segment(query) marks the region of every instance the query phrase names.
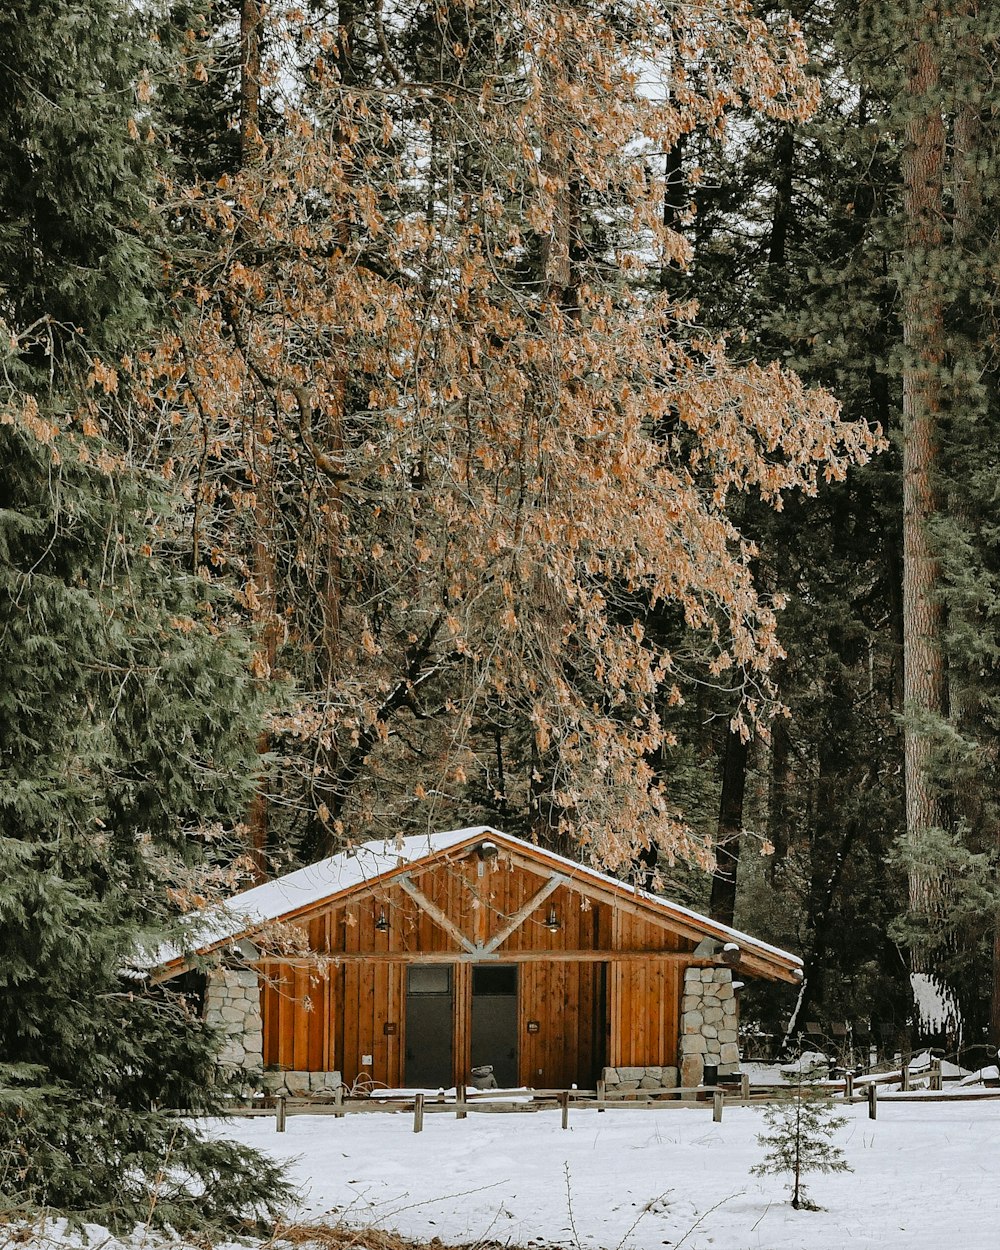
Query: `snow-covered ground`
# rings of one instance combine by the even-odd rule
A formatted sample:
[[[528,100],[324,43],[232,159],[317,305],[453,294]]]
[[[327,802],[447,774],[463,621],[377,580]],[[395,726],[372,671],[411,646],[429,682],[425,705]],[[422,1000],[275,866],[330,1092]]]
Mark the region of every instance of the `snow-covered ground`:
[[[519,1245],[544,1244],[588,1250],[677,1250],[855,1250],[996,1250],[1000,1245],[1000,1101],[894,1104],[886,1098],[872,1123],[862,1105],[847,1108],[848,1125],[837,1134],[853,1173],[813,1177],[809,1192],[823,1211],[792,1211],[781,1178],[748,1175],[762,1153],[755,1139],[763,1124],[759,1109],[727,1107],[721,1124],[712,1123],[710,1106],[673,1106],[655,1110],[571,1110],[569,1130],[561,1130],[559,1113],[513,1114],[427,1115],[423,1133],[414,1135],[411,1115],[293,1116],[280,1136],[272,1119],[239,1120],[214,1127],[286,1161],[301,1192],[300,1219],[373,1223],[419,1239],[463,1243],[485,1239]]]
[[[1000,1101],[894,1102],[890,1093],[879,1101],[877,1122],[870,1121],[862,1104],[845,1109],[849,1124],[836,1135],[854,1172],[813,1177],[809,1193],[823,1210],[793,1212],[782,1179],[748,1174],[763,1152],[755,1140],[763,1122],[760,1109],[726,1106],[722,1124],[712,1123],[710,1105],[671,1105],[653,1110],[571,1110],[569,1130],[561,1130],[559,1111],[500,1114],[470,1113],[463,1122],[446,1113],[428,1114],[418,1136],[407,1113],[289,1116],[285,1134],[277,1134],[273,1117],[212,1122],[208,1131],[240,1139],[286,1162],[301,1196],[288,1219],[351,1226],[374,1225],[424,1242],[437,1238],[446,1245],[482,1242],[575,1250],[976,1250],[1000,1250]],[[0,1225],[0,1246],[28,1250],[83,1250],[82,1237],[57,1220],[33,1231]],[[145,1228],[121,1240],[94,1226],[88,1244],[101,1250],[166,1250],[163,1239]],[[279,1238],[248,1250],[282,1250]]]

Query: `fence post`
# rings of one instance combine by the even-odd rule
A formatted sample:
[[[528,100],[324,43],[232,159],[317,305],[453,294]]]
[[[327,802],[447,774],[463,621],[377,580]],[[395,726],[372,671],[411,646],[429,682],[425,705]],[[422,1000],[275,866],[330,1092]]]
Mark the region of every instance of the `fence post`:
[[[284,1096],[278,1096],[276,1106],[276,1131],[282,1133],[286,1131],[286,1100]]]
[[[874,1120],[877,1118],[877,1087],[873,1081],[868,1085],[868,1113],[869,1119]]]
[[[845,1082],[844,1095],[845,1101],[849,1101],[853,1098],[854,1090],[854,1073],[849,1070],[845,1072]]]
[[[414,1122],[413,1129],[414,1133],[418,1133],[422,1131],[423,1127],[424,1107],[424,1093],[416,1093],[414,1101]]]
[[[902,1056],[901,1073],[900,1088],[903,1093],[909,1091],[910,1085],[910,1073],[909,1068],[911,1055],[905,1052]]]
[[[713,1122],[721,1122],[723,1117],[724,1095],[722,1090],[716,1089],[713,1094]]]
[[[740,1098],[743,1103],[748,1102],[750,1089],[748,1073],[742,1071],[740,1078]]]
[[[335,1110],[334,1114],[336,1118],[343,1118],[344,1113],[342,1108],[343,1106],[343,1085],[338,1085],[335,1089],[334,1096]]]
[[[566,1090],[560,1092],[561,1116],[561,1126],[563,1130],[568,1129],[568,1119],[570,1092]]]
[[[466,1102],[466,1087],[463,1079],[458,1085],[456,1091],[456,1119],[463,1120],[467,1117]]]
[[[934,1091],[943,1091],[943,1083],[942,1062],[940,1058],[936,1058],[932,1062],[930,1077],[930,1089]]]
[[[602,1079],[597,1081],[596,1094],[597,1092],[598,1111],[602,1114],[605,1110],[604,1103],[606,1099],[606,1082]]]

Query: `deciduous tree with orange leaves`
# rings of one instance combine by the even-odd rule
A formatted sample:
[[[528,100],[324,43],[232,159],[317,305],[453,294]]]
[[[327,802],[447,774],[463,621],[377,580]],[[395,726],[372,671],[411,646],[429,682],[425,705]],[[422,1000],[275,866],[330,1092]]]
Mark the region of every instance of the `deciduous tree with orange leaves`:
[[[167,207],[177,244],[167,271],[176,329],[130,364],[155,457],[185,492],[192,559],[206,577],[234,578],[259,629],[258,676],[287,678],[269,733],[272,849],[289,839],[304,859],[329,852],[350,837],[490,820],[572,847],[618,870],[645,847],[708,861],[671,797],[665,710],[683,700],[688,682],[742,675],[741,733],[764,727],[775,706],[768,668],[780,653],[774,604],[753,583],[754,550],[731,518],[733,497],[753,491],[777,508],[788,490],[812,491],[873,452],[878,432],[841,420],[835,400],[775,366],[736,363],[657,276],[690,258],[668,199],[666,155],[696,127],[719,132],[746,109],[793,121],[810,113],[816,95],[795,28],[769,31],[741,1],[680,4],[456,0],[394,5],[354,0],[323,20],[273,9],[260,15],[250,87],[266,95],[271,124],[258,130],[259,98],[244,113],[243,166],[215,183],[170,187]]]

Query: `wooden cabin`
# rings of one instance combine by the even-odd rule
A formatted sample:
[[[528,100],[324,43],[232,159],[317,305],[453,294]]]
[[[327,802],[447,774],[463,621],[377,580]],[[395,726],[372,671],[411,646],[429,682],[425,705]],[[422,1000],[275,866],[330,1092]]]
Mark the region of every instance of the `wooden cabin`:
[[[499,1086],[592,1087],[602,1075],[627,1086],[633,1078],[699,1084],[710,1061],[725,1072],[738,1070],[733,972],[795,982],[802,977],[799,958],[578,863],[491,828],[477,827],[401,840],[401,844],[370,843],[237,895],[204,927],[190,952],[167,959],[157,976],[165,980],[192,967],[192,958],[216,953],[222,963],[209,977],[208,1012],[227,1033],[227,1061],[260,1073],[265,1087],[320,1089],[341,1078],[348,1087],[364,1076],[385,1087],[449,1087],[468,1080],[473,1069],[491,1065]],[[268,953],[267,928],[277,922],[298,927],[308,953],[290,957]]]

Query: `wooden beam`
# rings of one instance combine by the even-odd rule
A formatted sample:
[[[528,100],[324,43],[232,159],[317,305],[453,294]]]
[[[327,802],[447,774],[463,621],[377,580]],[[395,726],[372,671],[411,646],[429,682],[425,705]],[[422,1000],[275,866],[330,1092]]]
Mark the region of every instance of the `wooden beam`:
[[[707,936],[722,942],[740,941],[739,967],[750,974],[797,984],[802,980],[802,964],[780,957],[776,952],[760,949],[749,935],[738,935],[706,917],[695,920],[673,911],[667,901],[665,906],[636,897],[633,888],[624,882],[596,881],[589,877],[586,866],[581,865],[581,876],[567,871],[567,887],[622,912],[650,922],[697,943]],[[513,847],[497,832],[498,845],[510,861],[540,876],[551,869],[545,861],[544,852],[539,852],[530,847]]]
[[[476,952],[476,946],[454,923],[451,919],[418,888],[406,873],[397,878],[397,882],[407,895],[424,911],[430,916],[432,920],[450,936],[467,952]]]
[[[276,956],[260,960],[258,966],[263,967],[272,964],[287,966],[331,964],[359,962],[425,963],[429,964],[482,963],[510,964],[514,963],[567,962],[575,963],[594,962],[672,963],[699,968],[721,966],[717,958],[692,956],[690,952],[634,950],[566,950],[487,952],[483,949],[474,948],[466,951],[435,952],[400,951],[334,952],[309,958],[283,958]]]
[[[570,888],[591,899],[605,904],[613,909],[653,923],[696,942],[700,941],[707,936],[714,936],[683,918],[672,915],[652,904],[629,897],[635,892],[625,883],[598,882],[583,876],[567,874],[565,883]],[[545,865],[529,855],[505,846],[504,850],[511,861],[539,876],[545,872]]]
[[[556,873],[511,916],[504,928],[482,947],[483,955],[492,954],[504,942],[529,918],[560,885],[567,883],[567,878],[562,874]]]

